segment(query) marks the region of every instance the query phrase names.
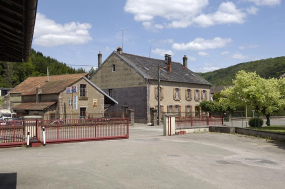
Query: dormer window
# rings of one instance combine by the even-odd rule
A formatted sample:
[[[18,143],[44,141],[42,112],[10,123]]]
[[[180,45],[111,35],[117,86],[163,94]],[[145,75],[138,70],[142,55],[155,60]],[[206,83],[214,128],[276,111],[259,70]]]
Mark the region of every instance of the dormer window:
[[[115,72],[116,70],[116,65],[114,63],[112,67],[112,72]]]

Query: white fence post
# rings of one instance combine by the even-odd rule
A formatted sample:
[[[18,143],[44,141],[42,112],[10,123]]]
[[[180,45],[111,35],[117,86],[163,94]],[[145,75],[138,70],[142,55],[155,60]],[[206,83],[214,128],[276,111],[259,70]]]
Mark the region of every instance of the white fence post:
[[[28,131],[27,134],[27,147],[31,147],[29,145],[30,134],[30,131]]]
[[[46,142],[45,131],[45,127],[43,127],[43,146],[46,146]]]

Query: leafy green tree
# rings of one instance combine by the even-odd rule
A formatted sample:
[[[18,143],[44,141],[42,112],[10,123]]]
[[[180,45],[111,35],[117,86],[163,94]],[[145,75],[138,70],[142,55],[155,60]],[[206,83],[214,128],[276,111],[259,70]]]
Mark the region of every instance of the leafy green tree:
[[[274,79],[276,78],[266,79],[262,78],[254,72],[250,72],[248,73],[242,70],[237,73],[236,77],[233,81],[234,86],[228,88],[220,93],[228,98],[221,98],[219,102],[227,106],[233,107],[233,108],[249,106],[253,107],[258,114],[262,113],[266,116],[267,120],[266,124],[269,126],[270,124],[270,117],[272,113],[280,111],[280,109],[284,108],[285,106],[284,90],[282,91],[285,87],[283,86],[285,83],[284,79]]]

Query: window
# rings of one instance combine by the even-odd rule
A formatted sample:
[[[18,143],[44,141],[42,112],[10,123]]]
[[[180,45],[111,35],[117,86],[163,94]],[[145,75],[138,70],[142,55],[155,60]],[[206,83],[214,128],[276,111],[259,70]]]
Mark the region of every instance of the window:
[[[199,95],[199,90],[197,90],[199,89],[195,90],[195,99],[196,101],[199,100],[200,94]]]
[[[175,113],[179,115],[180,117],[181,111],[181,106],[177,105],[175,107]]]
[[[160,87],[160,100],[162,100],[164,98],[163,89],[164,88]],[[158,87],[155,87],[155,92],[154,90],[155,94],[155,99],[158,99],[158,89],[157,91]]]
[[[192,107],[190,105],[186,105],[188,106],[185,106],[185,112],[187,117],[191,116],[191,111]]]
[[[174,100],[180,100],[181,99],[180,90],[179,88],[174,88],[174,93],[173,94]]]
[[[203,90],[202,93],[202,99],[205,99],[203,100],[207,99],[206,94],[206,90]]]
[[[170,105],[169,104],[167,112],[170,113],[174,112],[173,111],[173,107],[174,106]]]
[[[116,65],[114,63],[112,67],[112,72],[115,72],[116,70]]]
[[[54,120],[55,118],[55,113],[51,113],[50,116],[50,120]]]
[[[112,93],[113,93],[112,89],[108,89],[108,94],[111,98],[112,97]]]
[[[86,107],[84,107],[82,108],[81,106],[80,111],[80,119],[85,119],[86,115]]]
[[[191,91],[191,89],[186,89],[185,92],[185,99],[189,101],[192,100]]]
[[[86,84],[80,84],[80,97],[87,97],[87,91]]]

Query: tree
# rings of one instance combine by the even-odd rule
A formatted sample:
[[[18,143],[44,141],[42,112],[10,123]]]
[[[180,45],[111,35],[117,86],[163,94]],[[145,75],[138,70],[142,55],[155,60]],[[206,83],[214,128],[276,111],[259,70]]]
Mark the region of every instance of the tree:
[[[254,72],[247,73],[243,70],[237,73],[235,79],[233,80],[234,86],[228,88],[220,93],[228,98],[221,98],[219,102],[235,108],[240,107],[244,107],[247,105],[253,107],[258,114],[262,113],[266,116],[267,120],[266,124],[269,126],[270,124],[270,117],[272,113],[277,112],[281,109],[285,107],[284,89],[285,89],[284,85],[285,83],[284,79],[274,79],[276,78],[266,79],[262,78]]]

